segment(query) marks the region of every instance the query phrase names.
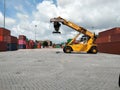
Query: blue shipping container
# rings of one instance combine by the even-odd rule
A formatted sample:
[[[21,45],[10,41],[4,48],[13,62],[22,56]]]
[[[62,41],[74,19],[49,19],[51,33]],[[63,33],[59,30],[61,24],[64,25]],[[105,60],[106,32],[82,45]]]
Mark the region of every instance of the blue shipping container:
[[[18,44],[16,43],[8,43],[7,46],[7,50],[9,51],[13,51],[18,49]]]
[[[19,44],[18,47],[20,49],[26,49],[26,45],[24,44]]]

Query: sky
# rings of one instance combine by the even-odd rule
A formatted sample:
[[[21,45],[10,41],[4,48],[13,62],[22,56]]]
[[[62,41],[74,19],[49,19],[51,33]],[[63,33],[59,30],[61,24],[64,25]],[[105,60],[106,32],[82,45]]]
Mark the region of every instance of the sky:
[[[53,25],[54,24],[50,23],[50,19],[56,17],[60,16],[65,19],[85,28],[94,33],[94,32],[97,34],[102,31],[116,27],[120,27],[120,0],[76,0],[0,0],[0,27],[3,27],[4,25],[4,1],[5,1],[5,27],[11,31],[11,35],[18,37],[18,35],[26,35],[28,39],[32,39],[35,40],[35,32],[36,34],[36,39],[39,40],[50,40],[56,43],[67,41],[67,39],[72,38],[78,33],[67,26],[61,25],[60,32],[61,30],[61,34],[52,34],[53,30],[54,31]]]

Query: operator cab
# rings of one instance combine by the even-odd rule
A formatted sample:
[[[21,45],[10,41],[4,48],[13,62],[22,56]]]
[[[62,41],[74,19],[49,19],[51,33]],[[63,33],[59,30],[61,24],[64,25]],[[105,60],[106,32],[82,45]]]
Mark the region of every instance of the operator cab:
[[[80,43],[87,43],[87,41],[91,38],[89,36],[85,35],[83,35],[80,39]]]

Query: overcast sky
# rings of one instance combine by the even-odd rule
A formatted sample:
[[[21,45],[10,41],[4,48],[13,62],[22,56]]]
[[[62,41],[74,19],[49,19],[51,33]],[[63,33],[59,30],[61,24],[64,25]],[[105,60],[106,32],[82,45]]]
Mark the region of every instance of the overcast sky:
[[[69,28],[70,27],[64,26],[62,25],[60,29],[62,33],[61,35],[56,34],[58,35],[52,34],[52,33],[54,29],[52,24],[50,24],[50,18],[56,17],[60,16],[81,26],[89,30],[89,31],[97,33],[101,31],[115,27],[120,27],[120,0],[5,0],[6,8],[6,28],[10,29],[13,36],[17,36],[21,34],[27,35],[28,39],[35,39],[35,30],[36,32],[36,39],[39,40],[47,40],[47,39],[51,40],[55,42],[60,42],[65,41],[69,38],[72,38],[77,32]],[[0,27],[3,27],[4,25],[4,0],[0,0]]]

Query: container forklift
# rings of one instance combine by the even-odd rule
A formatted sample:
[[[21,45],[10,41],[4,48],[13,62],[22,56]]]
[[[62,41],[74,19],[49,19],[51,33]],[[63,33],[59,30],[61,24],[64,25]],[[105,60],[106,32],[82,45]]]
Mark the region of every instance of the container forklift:
[[[60,33],[59,29],[61,25],[61,22],[64,26],[65,25],[73,29],[74,30],[78,31],[79,33],[68,43],[67,43],[63,49],[64,53],[78,52],[82,52],[96,54],[98,51],[96,45],[95,43],[94,45],[94,43],[96,39],[96,35],[93,33],[82,27],[77,25],[72,22],[66,20],[60,17],[56,17],[58,18],[51,18],[50,20],[51,24],[52,22],[55,30],[55,31],[52,32],[55,33],[59,33],[60,35],[61,31]],[[75,44],[74,42],[82,32],[83,36],[84,35],[81,39],[81,41],[84,43],[79,43]]]

